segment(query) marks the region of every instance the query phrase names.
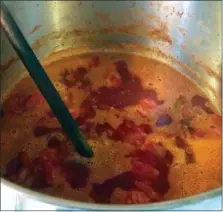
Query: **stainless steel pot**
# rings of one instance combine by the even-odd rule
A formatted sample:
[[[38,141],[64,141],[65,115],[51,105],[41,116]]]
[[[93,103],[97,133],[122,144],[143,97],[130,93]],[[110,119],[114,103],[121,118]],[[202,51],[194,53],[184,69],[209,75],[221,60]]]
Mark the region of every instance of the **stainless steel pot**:
[[[41,60],[53,52],[69,48],[77,48],[77,52],[96,51],[101,48],[104,51],[120,51],[135,52],[149,56],[175,67],[197,83],[207,94],[213,102],[220,112],[221,108],[221,2],[213,1],[114,1],[5,1],[6,4],[18,23],[25,36]],[[9,182],[5,179],[1,179],[2,183],[24,194],[41,201],[73,208],[104,209],[112,210],[115,209],[123,210],[140,209],[166,209],[199,201],[205,198],[209,198],[221,194],[220,188],[192,197],[177,200],[145,205],[105,205],[93,204],[67,200],[48,196],[21,187]],[[1,91],[2,99],[10,89],[23,75],[25,71],[8,41],[1,30]]]

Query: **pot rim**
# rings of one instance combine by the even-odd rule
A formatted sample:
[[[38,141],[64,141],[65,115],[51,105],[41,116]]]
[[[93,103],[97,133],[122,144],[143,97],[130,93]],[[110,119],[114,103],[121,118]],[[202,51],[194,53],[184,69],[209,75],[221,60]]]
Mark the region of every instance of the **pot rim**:
[[[220,195],[222,193],[222,189],[221,187],[210,190],[199,194],[173,200],[163,201],[159,203],[139,204],[132,205],[114,204],[104,204],[90,203],[72,200],[69,200],[57,197],[52,196],[26,188],[11,182],[1,177],[1,183],[10,188],[16,190],[16,192],[20,193],[35,200],[54,205],[67,208],[75,208],[85,210],[83,209],[98,210],[138,210],[139,208],[142,210],[148,210],[160,209],[158,210],[166,209],[175,208],[178,206],[186,205],[196,203],[206,199]]]

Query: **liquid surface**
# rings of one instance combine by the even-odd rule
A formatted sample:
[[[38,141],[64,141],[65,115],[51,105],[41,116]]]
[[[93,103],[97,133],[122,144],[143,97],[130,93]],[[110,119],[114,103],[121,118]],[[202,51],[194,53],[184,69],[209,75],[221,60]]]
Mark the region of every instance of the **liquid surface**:
[[[44,193],[70,199],[100,203],[109,203],[128,204],[147,203],[179,198],[192,195],[221,186],[221,116],[217,113],[203,93],[188,79],[171,68],[154,60],[137,55],[110,53],[92,53],[78,56],[66,57],[55,62],[49,63],[45,68],[58,91],[69,108],[72,115],[78,122],[95,154],[94,158],[90,159],[83,158],[73,151],[71,143],[63,132],[54,115],[30,78],[26,77],[16,85],[6,98],[1,113],[2,134],[1,138],[1,159],[2,173],[4,177],[16,183]]]

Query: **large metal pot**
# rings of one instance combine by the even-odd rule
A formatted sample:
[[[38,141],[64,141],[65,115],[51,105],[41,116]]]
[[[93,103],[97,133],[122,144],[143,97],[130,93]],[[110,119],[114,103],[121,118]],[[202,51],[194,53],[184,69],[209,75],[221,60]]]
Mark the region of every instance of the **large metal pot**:
[[[57,51],[68,48],[74,48],[79,49],[77,52],[91,51],[101,49],[105,51],[112,51],[119,50],[148,55],[169,64],[174,67],[183,72],[197,83],[205,91],[219,111],[221,110],[221,33],[221,2],[215,1],[134,1],[87,1],[5,1],[6,4],[18,23],[25,36],[41,60],[51,53]],[[184,205],[212,197],[220,194],[221,190],[220,188],[192,197],[154,204],[129,206],[125,205],[103,205],[86,203],[56,198],[35,192],[21,187],[2,179],[2,183],[22,193],[39,200],[57,205],[62,205],[66,207],[96,209],[118,209],[122,210],[126,209],[166,209],[180,205]],[[2,97],[23,75],[25,71],[8,41],[1,30],[1,93]]]

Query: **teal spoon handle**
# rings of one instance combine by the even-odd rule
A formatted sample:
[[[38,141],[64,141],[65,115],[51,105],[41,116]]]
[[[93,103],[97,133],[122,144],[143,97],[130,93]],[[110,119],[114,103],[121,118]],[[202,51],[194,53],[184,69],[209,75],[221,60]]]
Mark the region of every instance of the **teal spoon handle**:
[[[75,121],[55,88],[42,66],[26,40],[23,35],[13,18],[5,4],[2,1],[1,6],[1,24],[7,36],[18,55],[32,78],[44,97],[57,118],[62,127],[64,131],[68,136],[72,143],[74,147],[80,155],[87,157],[92,157],[94,153],[83,136],[76,121]]]

